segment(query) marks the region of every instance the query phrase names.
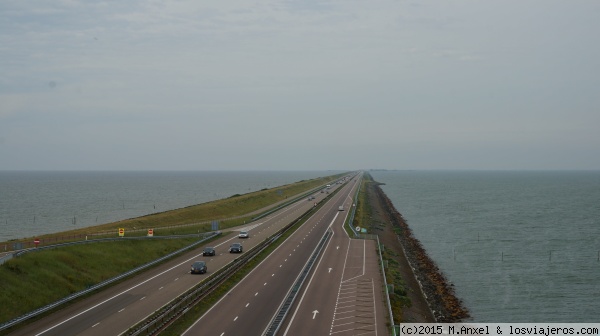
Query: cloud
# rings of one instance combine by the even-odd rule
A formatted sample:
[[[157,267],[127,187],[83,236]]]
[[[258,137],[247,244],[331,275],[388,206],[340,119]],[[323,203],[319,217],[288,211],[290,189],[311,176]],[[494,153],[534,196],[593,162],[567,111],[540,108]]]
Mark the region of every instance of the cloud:
[[[470,142],[493,144],[504,136],[517,138],[524,147],[527,141],[554,142],[556,125],[569,125],[556,134],[581,142],[600,143],[597,133],[581,125],[597,125],[598,82],[592,70],[600,67],[600,50],[588,40],[600,28],[594,14],[600,5],[593,3],[566,4],[560,1],[491,3],[467,1],[437,3],[394,1],[363,2],[359,1],[232,1],[210,2],[186,1],[26,1],[0,2],[0,133],[5,137],[4,154],[12,156],[11,167],[27,167],[32,161],[19,161],[19,156],[43,150],[60,158],[52,167],[68,167],[72,162],[64,156],[65,149],[84,155],[89,150],[106,156],[101,160],[119,165],[123,157],[153,147],[151,162],[157,163],[162,154],[174,160],[179,154],[171,148],[186,148],[182,153],[196,150],[211,156],[211,162],[232,163],[237,159],[217,156],[220,151],[243,156],[248,165],[269,167],[268,155],[253,163],[244,148],[271,153],[290,147],[307,158],[310,168],[322,162],[332,163],[326,154],[354,148],[385,147],[381,154],[409,144],[425,149],[415,160],[438,153],[445,144],[466,145]],[[335,156],[334,164],[353,160]],[[534,130],[539,137],[524,136]],[[191,157],[185,163],[195,167]]]

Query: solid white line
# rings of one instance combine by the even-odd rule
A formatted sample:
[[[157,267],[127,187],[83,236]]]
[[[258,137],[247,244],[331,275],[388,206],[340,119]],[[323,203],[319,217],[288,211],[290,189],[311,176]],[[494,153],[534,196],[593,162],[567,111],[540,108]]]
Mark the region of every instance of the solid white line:
[[[293,314],[283,335],[287,335],[288,332],[295,319],[296,315],[311,284],[317,272],[315,271],[319,269],[319,266],[332,240],[332,238],[335,233],[332,230],[332,235],[328,241],[323,253],[319,259],[319,261],[316,266],[314,271],[311,276],[305,290],[304,291]],[[328,228],[329,229],[338,216],[338,213],[336,213]]]
[[[375,326],[377,325],[377,313],[376,304],[374,283],[374,279],[371,279],[371,281],[373,292],[373,300],[374,314],[374,318]],[[375,331],[375,335],[377,335],[377,327],[375,327]]]
[[[47,329],[42,331],[35,336],[41,335],[65,323],[86,313],[114,299],[142,285],[156,278],[161,276],[166,273],[184,264],[185,264],[201,255],[201,254],[193,257],[160,273],[141,282],[103,301],[61,322]],[[139,300],[142,300],[146,297],[144,297]]]

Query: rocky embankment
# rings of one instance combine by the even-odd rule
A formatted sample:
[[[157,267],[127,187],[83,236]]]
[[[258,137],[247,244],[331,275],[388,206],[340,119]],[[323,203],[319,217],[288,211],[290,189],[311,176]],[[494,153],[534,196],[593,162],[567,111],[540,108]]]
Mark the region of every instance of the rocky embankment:
[[[469,312],[463,305],[460,299],[456,297],[453,287],[448,282],[441,271],[428,255],[418,239],[416,239],[403,217],[395,208],[390,200],[379,186],[375,185],[373,189],[376,194],[377,201],[382,209],[386,214],[387,219],[395,230],[396,234],[395,240],[399,242],[402,246],[404,254],[413,269],[413,274],[420,284],[426,300],[437,322],[446,323],[460,322],[469,317]],[[419,291],[419,289],[413,289],[413,291]]]

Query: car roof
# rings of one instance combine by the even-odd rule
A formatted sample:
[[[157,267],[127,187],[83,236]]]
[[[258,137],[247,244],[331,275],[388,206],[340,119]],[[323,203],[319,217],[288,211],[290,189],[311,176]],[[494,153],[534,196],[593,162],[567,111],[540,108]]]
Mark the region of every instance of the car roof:
[[[241,244],[239,243],[233,243],[232,246],[237,245],[235,246],[240,245],[241,247]]]
[[[194,264],[205,264],[205,262],[203,261],[195,261]]]

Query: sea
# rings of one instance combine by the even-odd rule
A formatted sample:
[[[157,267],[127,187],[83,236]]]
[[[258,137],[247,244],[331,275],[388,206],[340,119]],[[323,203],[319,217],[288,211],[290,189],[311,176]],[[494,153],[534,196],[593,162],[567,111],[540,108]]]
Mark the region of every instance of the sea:
[[[337,174],[342,171],[0,171],[0,242],[98,225],[208,202],[229,197],[238,194],[243,194],[325,176]]]
[[[440,268],[472,316],[468,321],[496,323],[597,323],[600,319],[600,171],[370,171],[371,176],[377,181],[385,184],[382,189],[405,219],[430,256]]]
[[[470,312],[472,322],[493,322],[498,323],[521,322],[543,323],[598,322],[600,314],[600,171],[374,171],[368,171],[376,181],[385,183],[382,188],[454,288],[456,294]],[[102,224],[202,203],[309,179],[333,175],[343,171],[307,171],[153,172],[86,172],[0,171],[0,242]]]

